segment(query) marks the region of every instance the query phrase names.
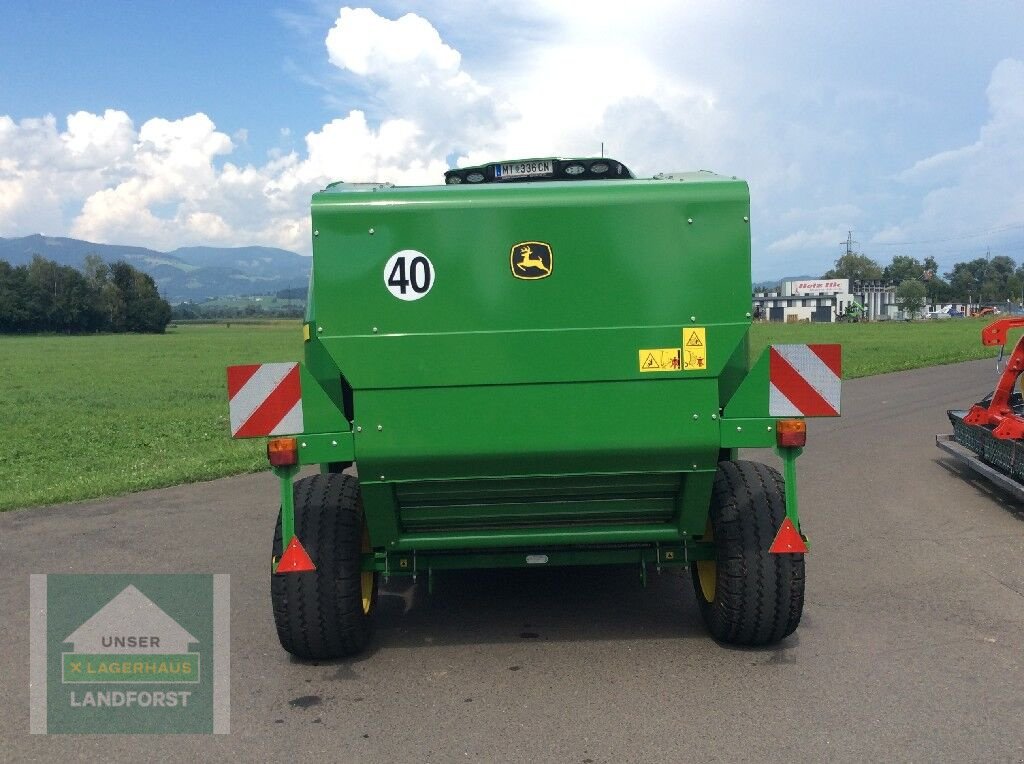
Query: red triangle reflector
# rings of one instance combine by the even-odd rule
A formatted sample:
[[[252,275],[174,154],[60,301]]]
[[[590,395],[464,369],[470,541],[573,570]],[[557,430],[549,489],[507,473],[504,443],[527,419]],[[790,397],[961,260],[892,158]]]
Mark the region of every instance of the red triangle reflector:
[[[296,536],[293,536],[278,564],[275,573],[292,573],[312,571],[316,570],[315,566]]]
[[[793,553],[807,553],[807,547],[805,541],[795,527],[790,518],[786,517],[782,523],[773,543],[769,550],[770,553],[784,554]]]

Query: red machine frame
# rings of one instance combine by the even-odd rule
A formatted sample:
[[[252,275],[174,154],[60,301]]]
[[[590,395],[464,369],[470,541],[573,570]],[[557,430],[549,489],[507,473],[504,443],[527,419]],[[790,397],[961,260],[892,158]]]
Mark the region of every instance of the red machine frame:
[[[992,425],[996,427],[991,433],[997,438],[1007,440],[1024,438],[1024,417],[1016,416],[1010,402],[1019,377],[1024,371],[1024,335],[1015,346],[999,379],[991,400],[986,407],[980,404],[975,404],[964,418],[965,423],[975,425]],[[1024,316],[1009,318],[1000,319],[987,326],[982,332],[982,343],[987,346],[1006,345],[1008,330],[1024,326]]]

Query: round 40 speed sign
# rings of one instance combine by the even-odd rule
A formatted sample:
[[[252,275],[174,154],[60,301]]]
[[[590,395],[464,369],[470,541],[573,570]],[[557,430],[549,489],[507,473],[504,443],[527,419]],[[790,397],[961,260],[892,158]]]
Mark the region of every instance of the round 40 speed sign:
[[[385,266],[383,274],[385,286],[392,295],[404,301],[418,300],[430,292],[435,280],[435,271],[430,259],[424,254],[416,250],[407,249],[399,251],[390,257]]]

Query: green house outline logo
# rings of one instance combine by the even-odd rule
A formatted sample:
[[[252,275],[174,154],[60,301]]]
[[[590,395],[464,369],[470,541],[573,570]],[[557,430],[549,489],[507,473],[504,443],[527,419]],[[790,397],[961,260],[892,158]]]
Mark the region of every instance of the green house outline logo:
[[[200,680],[200,654],[188,648],[199,641],[134,586],[130,584],[62,641],[73,645],[73,650],[61,654],[61,684],[94,683],[119,684],[198,684]]]

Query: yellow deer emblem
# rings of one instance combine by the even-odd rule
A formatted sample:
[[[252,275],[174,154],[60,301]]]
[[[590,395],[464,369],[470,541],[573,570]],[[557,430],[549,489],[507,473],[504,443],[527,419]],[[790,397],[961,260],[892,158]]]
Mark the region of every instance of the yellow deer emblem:
[[[518,253],[520,258],[516,265],[520,270],[525,272],[531,267],[538,268],[546,274],[550,274],[550,268],[540,257],[534,257],[532,248],[528,245],[522,245]]]

